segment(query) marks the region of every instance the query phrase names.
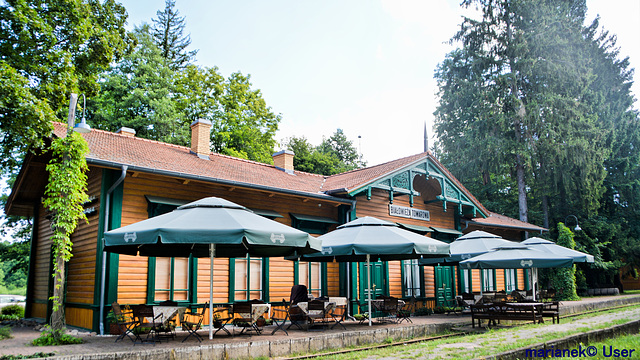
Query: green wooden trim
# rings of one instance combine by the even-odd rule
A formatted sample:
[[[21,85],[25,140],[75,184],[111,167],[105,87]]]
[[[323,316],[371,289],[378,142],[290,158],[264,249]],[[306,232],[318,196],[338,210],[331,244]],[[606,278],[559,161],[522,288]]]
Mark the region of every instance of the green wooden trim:
[[[229,261],[229,294],[228,296],[230,304],[231,302],[232,304],[235,300],[235,258],[230,258]]]
[[[294,263],[294,285],[298,285],[300,284],[299,277],[299,270],[300,262],[299,260],[295,260]]]
[[[269,258],[262,258],[262,293],[263,295],[262,300],[266,302],[269,302],[270,298],[269,283]]]
[[[147,286],[146,303],[149,304],[153,303],[155,299],[155,284],[156,262],[156,257],[148,257]]]
[[[37,247],[36,244],[38,241],[37,236],[39,228],[40,207],[39,204],[34,204],[34,213],[31,236],[30,247],[30,253],[28,271],[26,292],[25,303],[25,318],[31,318],[31,306],[28,305],[34,302],[33,294],[34,290],[35,266],[36,261],[33,261],[37,255],[36,251]]]
[[[530,273],[529,275],[530,270],[528,269],[523,269],[524,273],[524,279],[525,290],[531,290],[532,286],[530,279]]]
[[[198,289],[197,285],[198,281],[197,282],[198,272],[198,258],[194,257],[190,254],[189,261],[189,294],[188,299],[191,304],[197,303],[197,299]]]
[[[322,296],[329,296],[328,291],[327,270],[327,263],[323,262],[320,265],[321,275],[320,273],[321,279],[321,290]]]
[[[405,285],[405,260],[400,260],[401,268],[401,291],[402,297],[405,297],[407,292],[407,289]]]

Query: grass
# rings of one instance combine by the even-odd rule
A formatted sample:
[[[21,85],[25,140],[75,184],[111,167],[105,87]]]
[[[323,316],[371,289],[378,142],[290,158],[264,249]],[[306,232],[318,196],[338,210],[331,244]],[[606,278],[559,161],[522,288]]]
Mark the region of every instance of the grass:
[[[0,340],[8,339],[12,338],[11,332],[11,328],[7,326],[4,326],[0,327]]]
[[[549,324],[529,324],[514,328],[507,328],[491,330],[481,334],[473,334],[460,337],[410,344],[400,347],[392,347],[362,351],[319,358],[320,359],[348,359],[403,358],[401,359],[428,357],[432,359],[468,359],[491,355],[544,342],[587,331],[605,328],[615,325],[624,323],[637,319],[632,315],[628,318],[623,318],[591,325],[578,324],[579,320],[601,315],[617,313],[640,307],[640,305],[611,310],[564,319],[563,323],[577,323],[569,331],[545,331],[541,329]],[[528,331],[535,331],[540,329],[534,337],[524,337],[517,333],[519,330]],[[480,345],[475,347],[460,345],[467,343]],[[507,341],[514,338],[518,338],[516,342]],[[640,351],[640,346],[636,346],[636,348]]]

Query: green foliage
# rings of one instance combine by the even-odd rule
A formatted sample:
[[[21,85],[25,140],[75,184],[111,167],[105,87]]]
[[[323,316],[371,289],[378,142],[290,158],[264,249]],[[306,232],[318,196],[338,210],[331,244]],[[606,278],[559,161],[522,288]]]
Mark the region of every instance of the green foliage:
[[[130,40],[125,31],[126,12],[123,6],[110,0],[103,3],[91,0],[76,1],[66,0],[48,1],[45,6],[39,1],[32,0],[20,1],[10,0],[0,4],[0,53],[4,54],[0,62],[0,131],[4,134],[0,139],[2,154],[2,164],[4,168],[16,166],[16,154],[24,153],[28,148],[41,148],[44,144],[43,139],[52,132],[52,121],[66,115],[69,93],[80,91],[90,97],[98,92],[98,76],[112,61],[128,50]]]
[[[47,358],[51,357],[55,355],[55,353],[50,353],[38,352],[33,354],[27,355],[17,354],[19,355],[4,355],[0,356],[0,360],[15,360],[24,359],[43,358]]]
[[[26,281],[29,263],[29,242],[15,242],[11,243],[5,242],[0,242],[0,293],[8,293],[24,295],[26,290]]]
[[[434,311],[433,310],[433,309],[425,307],[421,307],[415,310],[414,316],[419,316],[432,315]]]
[[[160,48],[162,57],[165,59],[165,64],[169,66],[171,69],[176,70],[183,68],[190,63],[192,59],[196,56],[197,50],[187,52],[186,48],[191,44],[190,35],[183,36],[183,32],[186,25],[184,17],[179,17],[179,12],[175,7],[175,1],[170,0],[166,0],[164,11],[157,11],[157,19],[152,19],[153,23],[152,33],[155,44]]]
[[[337,129],[335,133],[328,139],[325,138],[321,144],[315,147],[309,143],[305,137],[292,137],[286,140],[283,145],[289,150],[293,151],[295,155],[294,160],[294,169],[315,174],[332,175],[352,170],[366,166],[366,162],[362,162],[352,142],[348,140],[341,129]]]
[[[13,337],[11,334],[11,328],[8,326],[0,326],[0,340],[9,339]]]
[[[24,317],[24,307],[20,305],[16,304],[12,304],[14,305],[9,305],[5,306],[0,310],[0,314],[10,316],[16,316],[20,318]]]
[[[579,300],[576,290],[575,264],[568,268],[561,268],[549,269],[550,287],[556,290],[556,300],[566,301],[569,300]],[[566,227],[563,223],[558,223],[558,230],[559,234],[557,244],[571,249],[575,248],[574,236],[570,229]]]
[[[69,335],[65,333],[65,329],[54,329],[48,326],[47,326],[41,335],[41,336],[33,340],[32,343],[35,346],[56,346],[60,345],[81,344],[83,343],[82,339]]]
[[[89,151],[87,143],[79,134],[72,131],[66,137],[54,139],[51,144],[52,158],[46,168],[49,173],[49,180],[46,186],[43,204],[52,214],[51,226],[53,231],[51,238],[52,244],[53,272],[54,284],[53,296],[49,299],[53,300],[53,312],[51,318],[53,329],[52,336],[59,336],[64,326],[64,319],[62,299],[64,292],[64,264],[69,261],[72,255],[72,243],[70,237],[74,231],[80,218],[86,220],[82,204],[88,200],[86,192],[87,169],[86,156]]]
[[[190,124],[196,119],[206,119],[212,121],[211,144],[213,152],[271,164],[275,142],[274,138],[281,117],[273,113],[262,97],[260,90],[253,89],[249,77],[238,72],[233,74],[227,79],[220,75],[217,68],[201,68],[191,64],[174,69],[166,63],[161,50],[154,42],[150,29],[146,24],[134,31],[138,44],[135,52],[127,56],[105,75],[100,96],[90,102],[90,121],[98,128],[114,131],[123,126],[136,130],[136,136],[186,146],[190,144]]]

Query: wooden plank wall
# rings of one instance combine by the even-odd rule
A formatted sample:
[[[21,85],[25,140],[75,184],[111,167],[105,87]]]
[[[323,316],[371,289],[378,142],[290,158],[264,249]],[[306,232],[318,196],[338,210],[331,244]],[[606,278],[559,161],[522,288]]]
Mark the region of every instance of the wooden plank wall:
[[[95,276],[95,268],[97,245],[97,231],[99,223],[100,190],[102,173],[100,169],[91,168],[87,174],[88,194],[97,198],[89,205],[96,208],[96,212],[88,215],[88,223],[81,220],[71,238],[73,245],[72,251],[73,255],[68,263],[65,314],[66,321],[68,325],[86,328],[91,328],[92,310],[75,308],[73,304],[85,304],[89,305],[93,303]],[[32,305],[32,316],[38,318],[46,318],[47,305],[51,266],[51,221],[46,217],[50,214],[40,205],[38,223],[38,230],[32,246],[36,246],[35,257],[29,260],[34,263],[33,291],[34,296]]]
[[[147,202],[145,195],[164,197],[192,201],[211,196],[220,197],[250,208],[276,211],[284,217],[275,220],[287,225],[292,226],[290,212],[338,219],[338,208],[336,204],[319,200],[227,186],[214,185],[195,181],[188,181],[148,174],[128,172],[124,185],[123,209],[121,222],[122,226],[137,222],[148,218]],[[122,303],[137,303],[144,302],[146,298],[146,283],[148,263],[145,257],[120,256],[118,286],[118,301]],[[270,301],[281,301],[283,297],[288,300],[293,282],[293,262],[279,258],[271,258],[269,264],[270,271],[269,280]],[[229,271],[227,259],[216,259],[214,263],[214,301],[223,303],[228,301],[228,287]],[[199,302],[209,301],[209,259],[198,259],[198,293],[197,297]],[[337,294],[338,285],[336,281],[330,281],[329,290],[331,295]],[[338,269],[335,265],[334,273],[337,274]]]
[[[455,229],[454,211],[443,212],[441,203],[424,204],[420,197],[414,197],[414,204],[413,208],[430,211],[430,221],[426,221],[393,216],[389,216],[389,197],[388,192],[382,190],[374,189],[370,200],[364,195],[356,197],[357,201],[356,210],[357,217],[372,216],[381,219],[393,222],[401,222],[407,224],[422,226],[433,226],[442,228]],[[402,196],[394,196],[393,204],[406,207],[410,207],[410,200],[408,195]]]
[[[401,265],[401,261],[388,261],[389,276],[388,280],[389,284],[389,295],[394,297],[403,298],[402,287],[402,280]]]
[[[52,233],[50,220],[46,219],[47,213],[41,205],[39,211],[40,217],[37,219],[38,223],[38,231],[32,244],[37,249],[33,253],[35,257],[30,259],[33,264],[34,277],[33,278],[33,291],[32,316],[38,318],[45,319],[47,314],[48,287],[50,279],[51,257],[51,239]]]

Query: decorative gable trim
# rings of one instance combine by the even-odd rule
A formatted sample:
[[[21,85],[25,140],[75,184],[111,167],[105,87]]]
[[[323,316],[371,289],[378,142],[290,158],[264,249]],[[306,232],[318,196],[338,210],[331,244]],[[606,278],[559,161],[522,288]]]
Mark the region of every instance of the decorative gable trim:
[[[389,192],[389,200],[391,204],[393,203],[394,195],[409,195],[410,205],[413,206],[415,199],[421,196],[420,190],[414,188],[414,181],[417,176],[424,176],[426,180],[434,179],[439,185],[440,189],[433,199],[424,203],[442,202],[443,210],[447,212],[448,204],[457,205],[458,215],[472,215],[474,218],[480,216],[485,218],[490,215],[486,211],[468,191],[459,185],[458,181],[438,163],[428,156],[425,156],[417,161],[368,182],[348,191],[348,195],[353,197],[365,193],[370,201],[373,188]]]

